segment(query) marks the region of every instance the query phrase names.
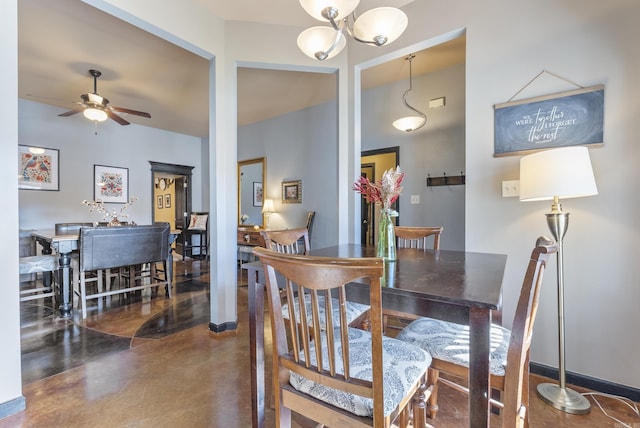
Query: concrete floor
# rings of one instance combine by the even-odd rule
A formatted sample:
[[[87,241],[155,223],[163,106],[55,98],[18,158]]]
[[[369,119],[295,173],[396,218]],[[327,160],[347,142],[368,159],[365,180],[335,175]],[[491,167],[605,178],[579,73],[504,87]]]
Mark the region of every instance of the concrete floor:
[[[141,296],[126,301],[114,300],[109,307],[91,307],[87,320],[77,317],[67,321],[56,319],[48,301],[23,303],[21,307],[22,331],[23,393],[27,401],[27,410],[0,420],[1,427],[251,427],[249,364],[249,341],[246,282],[238,284],[238,329],[234,332],[217,335],[208,330],[209,313],[208,272],[207,261],[176,261],[177,294],[173,298]],[[623,427],[609,419],[595,406],[587,416],[569,415],[556,410],[537,399],[534,386],[547,379],[532,375],[530,421],[531,427]],[[428,421],[435,427],[450,428],[466,426],[466,396],[443,385],[440,390],[440,411],[437,419]],[[610,399],[602,399],[602,403],[610,413],[635,428],[640,428],[640,419],[629,410]],[[315,428],[315,423],[295,414],[294,427]],[[274,412],[267,408],[267,426],[274,426]],[[500,417],[493,414],[492,425],[500,426]],[[270,369],[270,355],[265,366]]]

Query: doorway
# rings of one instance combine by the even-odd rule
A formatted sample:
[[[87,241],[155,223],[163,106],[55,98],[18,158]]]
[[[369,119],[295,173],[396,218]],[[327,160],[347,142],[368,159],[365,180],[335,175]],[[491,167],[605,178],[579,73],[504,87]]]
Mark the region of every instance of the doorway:
[[[192,202],[191,187],[192,171],[194,167],[149,161],[151,165],[152,174],[151,181],[153,198],[152,199],[152,222],[168,222],[172,229],[182,230],[188,227],[188,217],[191,212]],[[174,244],[177,252],[182,254],[182,243],[180,239]]]
[[[383,173],[388,170],[396,167],[399,163],[400,151],[398,146],[386,148],[366,151],[361,152],[361,175],[373,181],[381,179]],[[362,197],[361,216],[361,243],[364,245],[375,245],[378,237],[376,232],[377,228],[377,220],[380,209],[380,207],[372,203],[369,203]],[[398,225],[400,210],[399,197],[394,203],[391,208],[398,212],[398,216],[394,219]]]

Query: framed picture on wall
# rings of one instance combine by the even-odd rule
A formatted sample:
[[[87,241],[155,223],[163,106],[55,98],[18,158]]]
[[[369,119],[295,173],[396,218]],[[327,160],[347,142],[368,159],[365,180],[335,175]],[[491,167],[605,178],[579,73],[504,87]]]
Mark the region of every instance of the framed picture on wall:
[[[302,203],[302,180],[297,180],[293,181],[282,181],[282,203]]]
[[[157,198],[157,207],[158,209],[162,209],[163,207],[163,197],[162,195],[158,195]]]
[[[128,203],[128,168],[124,168],[100,165],[94,165],[94,200],[100,200],[106,203]]]
[[[18,188],[26,190],[36,190],[59,191],[59,150],[39,147],[18,145],[18,164],[19,162]]]
[[[165,208],[170,208],[171,206],[171,194],[166,194],[165,197]]]
[[[258,207],[262,206],[263,204],[263,186],[262,182],[253,182],[253,206]]]

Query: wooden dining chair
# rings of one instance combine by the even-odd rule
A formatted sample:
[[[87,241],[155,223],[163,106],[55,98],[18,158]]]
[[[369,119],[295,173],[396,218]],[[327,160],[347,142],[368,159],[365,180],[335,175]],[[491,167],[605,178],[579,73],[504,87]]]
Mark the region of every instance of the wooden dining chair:
[[[299,254],[306,255],[311,250],[308,235],[308,230],[304,228],[271,231],[263,231],[261,234],[265,242],[265,247],[274,251],[287,254]],[[369,306],[354,302],[346,301],[347,321],[351,326],[366,326],[368,322],[368,316]],[[288,321],[288,307],[285,302],[283,314]],[[306,300],[307,314],[310,316],[309,308],[312,302]],[[299,309],[295,307],[296,319],[299,319]],[[334,304],[335,317],[338,315],[337,308]],[[303,246],[300,246],[300,242],[304,242]]]
[[[294,254],[306,254],[311,250],[310,245],[308,229],[305,227],[300,228],[281,230],[270,230],[262,231],[261,234],[265,242],[265,247],[281,253]]]
[[[443,231],[444,227],[417,227],[395,226],[395,233],[397,241],[397,248],[413,248],[424,249],[428,248],[429,237],[433,236],[433,250],[439,250],[440,246],[440,237]]]
[[[531,340],[538,304],[544,269],[550,255],[557,252],[558,244],[547,238],[540,237],[532,252],[527,267],[511,330],[492,323],[490,337],[491,343],[490,362],[490,387],[502,391],[503,398],[502,402],[490,399],[492,405],[503,409],[503,427],[528,427],[529,387],[529,363]],[[421,318],[413,322],[398,335],[397,339],[419,346],[430,353],[434,357],[429,372],[429,380],[433,389],[429,402],[430,417],[434,419],[438,410],[437,397],[437,381],[444,383],[464,392],[469,392],[466,387],[445,378],[440,378],[439,373],[446,373],[468,381],[469,353],[469,331],[468,326],[427,318]]]
[[[292,410],[328,427],[357,426],[389,427],[397,419],[401,427],[406,427],[412,412],[415,426],[424,425],[426,416],[424,400],[428,393],[424,381],[431,358],[427,352],[414,345],[383,336],[381,306],[381,277],[384,273],[384,261],[380,258],[332,258],[285,254],[258,247],[255,252],[262,263],[266,279],[273,348],[273,385],[277,427],[290,427]],[[371,310],[371,331],[349,328],[346,321],[346,283],[365,278],[369,286],[369,295]],[[280,292],[285,289],[290,318],[294,317],[295,301],[301,312],[300,322],[303,328],[285,327]],[[334,303],[331,295],[336,297],[340,323],[336,323],[331,315]],[[311,297],[310,317],[306,316],[306,305],[300,303],[307,296]],[[287,341],[287,332],[293,340]],[[319,328],[322,322],[327,328]]]

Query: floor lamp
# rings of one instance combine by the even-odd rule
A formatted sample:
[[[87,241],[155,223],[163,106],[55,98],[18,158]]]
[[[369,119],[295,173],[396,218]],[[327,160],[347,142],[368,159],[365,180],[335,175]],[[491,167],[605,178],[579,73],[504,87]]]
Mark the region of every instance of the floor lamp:
[[[553,200],[551,212],[546,214],[548,227],[559,245],[557,256],[559,365],[559,384],[543,383],[538,385],[537,392],[542,400],[565,413],[584,414],[590,412],[590,403],[585,397],[565,386],[565,350],[563,248],[563,239],[568,227],[569,213],[562,211],[560,199],[588,196],[598,194],[587,147],[575,146],[542,151],[522,157],[520,163],[520,201],[528,201]]]

